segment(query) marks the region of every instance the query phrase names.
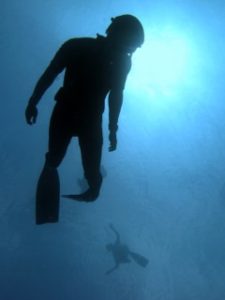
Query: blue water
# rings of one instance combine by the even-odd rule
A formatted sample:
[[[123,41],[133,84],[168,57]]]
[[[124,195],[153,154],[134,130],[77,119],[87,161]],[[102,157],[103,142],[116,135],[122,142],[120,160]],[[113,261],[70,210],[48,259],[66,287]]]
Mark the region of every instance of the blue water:
[[[90,300],[225,300],[225,164],[224,77],[225,55],[225,4],[221,1],[148,1],[131,0],[127,4],[117,1],[46,1],[8,1],[1,2],[0,19],[1,86],[0,135],[0,299],[35,300]],[[62,81],[61,74],[44,96],[39,106],[39,117],[36,125],[30,127],[25,123],[24,110],[35,83],[60,45],[69,38],[76,36],[95,36],[97,32],[103,34],[112,17],[124,13],[134,14],[142,20],[146,33],[146,44],[134,54],[133,67],[127,82],[119,125],[118,150],[113,153],[108,153],[107,108],[104,117],[104,142],[102,166],[104,175],[104,182],[101,195],[97,201],[89,204],[72,202],[65,199],[61,201],[60,223],[56,224],[34,225],[35,187],[42,166],[47,145],[48,122],[54,102],[52,97]],[[82,174],[79,147],[74,139],[63,163],[59,168],[62,191],[67,193],[79,191]],[[115,242],[115,235],[109,226],[112,222],[120,235],[121,241],[133,251],[140,254],[150,261],[144,269],[133,261],[122,265],[109,275],[104,274],[115,264],[105,245]]]

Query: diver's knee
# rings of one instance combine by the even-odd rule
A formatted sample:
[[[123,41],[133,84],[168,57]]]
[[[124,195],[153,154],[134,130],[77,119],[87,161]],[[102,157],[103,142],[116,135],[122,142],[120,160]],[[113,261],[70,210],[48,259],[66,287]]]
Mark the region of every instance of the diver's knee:
[[[57,170],[57,166],[54,164],[47,162],[45,162],[44,167],[44,169],[53,170]]]
[[[61,162],[61,159],[58,157],[52,155],[51,156],[48,152],[45,157],[45,167],[51,169],[57,169],[59,166]]]

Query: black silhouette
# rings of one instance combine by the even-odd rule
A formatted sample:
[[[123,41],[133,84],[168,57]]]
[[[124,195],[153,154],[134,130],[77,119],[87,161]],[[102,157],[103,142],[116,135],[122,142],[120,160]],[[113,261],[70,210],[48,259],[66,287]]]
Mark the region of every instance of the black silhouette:
[[[44,167],[44,168],[40,176],[37,187],[36,196],[36,220],[37,224],[41,224],[43,222],[41,221],[50,222],[57,222],[58,220],[59,204],[60,197],[59,190],[59,177],[56,168],[54,168]],[[48,198],[46,202],[46,194]],[[51,180],[48,179],[50,178]]]
[[[82,192],[81,196],[82,195],[84,195],[85,190],[89,189],[88,188],[88,183],[86,179],[85,178],[81,178],[77,180],[77,182]],[[74,194],[70,195],[62,195],[62,197],[72,199],[77,199],[79,202],[79,195],[75,195]],[[103,178],[105,178],[107,175],[107,173],[104,167],[102,165],[100,169],[102,177]]]
[[[115,234],[116,235],[116,239],[114,243],[115,244],[110,244],[106,245],[106,249],[110,252],[112,253],[115,262],[115,266],[106,272],[107,275],[111,274],[111,273],[117,269],[118,269],[119,265],[123,263],[130,263],[131,261],[130,257],[131,258],[139,265],[143,267],[146,267],[148,263],[148,259],[144,257],[141,255],[129,250],[128,246],[124,244],[121,243],[119,234],[116,230],[112,224],[110,224],[110,227]]]
[[[63,86],[59,89],[55,96],[56,103],[50,121],[48,150],[44,167],[38,183],[36,197],[37,208],[36,223],[57,222],[59,211],[59,200],[60,190],[57,169],[64,157],[68,146],[72,137],[78,137],[84,173],[89,186],[87,190],[79,195],[72,195],[74,199],[85,201],[93,201],[98,197],[102,182],[102,177],[100,169],[102,146],[102,114],[104,110],[105,98],[109,94],[109,152],[117,149],[117,137],[118,121],[123,99],[123,91],[128,73],[131,67],[131,58],[134,51],[141,46],[144,40],[144,33],[142,25],[136,17],[129,15],[123,15],[112,19],[112,22],[106,31],[106,36],[99,35],[95,38],[74,38],[67,41],[62,45],[43,74],[38,81],[26,109],[25,114],[27,123],[31,125],[35,123],[38,115],[37,105],[43,95],[56,78],[58,74],[65,70]]]

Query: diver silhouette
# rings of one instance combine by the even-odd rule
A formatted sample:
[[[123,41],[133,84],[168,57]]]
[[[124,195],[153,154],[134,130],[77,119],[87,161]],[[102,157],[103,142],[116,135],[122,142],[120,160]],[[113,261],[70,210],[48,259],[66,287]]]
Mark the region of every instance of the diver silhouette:
[[[102,180],[100,169],[103,139],[102,134],[102,116],[104,109],[106,96],[108,95],[109,115],[109,151],[115,151],[117,147],[117,139],[118,121],[123,99],[123,92],[127,76],[131,68],[131,58],[136,49],[144,43],[144,30],[139,20],[131,15],[123,15],[111,19],[111,23],[106,30],[106,37],[98,34],[96,38],[87,37],[73,38],[67,41],[59,48],[51,62],[38,81],[30,98],[25,111],[26,122],[30,125],[35,124],[38,114],[37,105],[45,92],[51,85],[59,73],[65,70],[63,85],[57,92],[55,96],[56,103],[50,121],[48,150],[46,154],[44,167],[38,181],[36,195],[36,223],[58,222],[59,214],[60,184],[57,169],[61,163],[66,153],[68,145],[73,137],[78,138],[84,172],[84,176],[88,183],[88,189],[79,195],[64,195],[65,197],[86,202],[94,201],[99,196]]]
[[[115,233],[116,237],[114,244],[107,244],[106,247],[107,250],[112,253],[115,262],[115,266],[107,271],[105,274],[108,275],[110,274],[117,269],[118,269],[119,265],[123,263],[129,263],[131,262],[131,258],[139,265],[143,267],[146,267],[148,263],[148,259],[144,257],[141,255],[129,250],[128,246],[122,243],[121,244],[120,236],[116,229],[115,228],[112,224],[108,225],[110,226],[111,230]]]

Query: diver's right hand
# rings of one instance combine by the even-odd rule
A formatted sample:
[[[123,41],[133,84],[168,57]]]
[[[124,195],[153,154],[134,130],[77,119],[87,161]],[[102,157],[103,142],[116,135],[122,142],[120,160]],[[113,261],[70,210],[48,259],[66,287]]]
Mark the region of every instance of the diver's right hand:
[[[110,145],[109,148],[109,152],[115,151],[117,147],[117,138],[116,131],[110,131],[109,136]]]
[[[30,125],[34,124],[35,122],[36,124],[36,120],[38,115],[38,111],[36,106],[31,104],[28,104],[26,108],[25,113],[26,122]]]

